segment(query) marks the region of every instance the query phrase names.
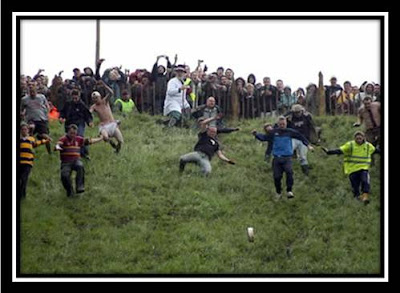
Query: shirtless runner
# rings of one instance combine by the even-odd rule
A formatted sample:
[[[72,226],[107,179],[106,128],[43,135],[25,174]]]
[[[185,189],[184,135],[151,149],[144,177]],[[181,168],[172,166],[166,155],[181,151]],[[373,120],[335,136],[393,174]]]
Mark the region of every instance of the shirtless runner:
[[[99,131],[103,137],[104,141],[109,142],[118,154],[123,143],[124,143],[122,134],[119,128],[119,121],[115,121],[108,101],[110,97],[113,93],[112,89],[109,87],[101,80],[101,82],[107,91],[106,96],[102,98],[98,91],[94,91],[91,96],[94,103],[90,108],[90,112],[97,112],[98,116],[100,120]],[[115,137],[117,141],[117,145],[112,141],[111,137]]]

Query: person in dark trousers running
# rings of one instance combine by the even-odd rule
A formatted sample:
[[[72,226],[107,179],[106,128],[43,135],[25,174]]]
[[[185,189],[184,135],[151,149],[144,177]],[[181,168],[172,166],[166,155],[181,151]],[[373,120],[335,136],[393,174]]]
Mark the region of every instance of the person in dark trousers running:
[[[103,137],[101,136],[97,138],[84,138],[77,135],[78,130],[78,126],[74,124],[70,124],[67,128],[68,128],[67,134],[60,138],[55,147],[55,151],[60,151],[61,167],[61,180],[64,187],[67,193],[67,196],[70,197],[74,195],[73,188],[71,180],[71,175],[72,171],[76,171],[76,193],[81,193],[85,191],[84,184],[84,172],[85,174],[84,166],[81,160],[80,150],[83,145],[93,144],[102,141]]]
[[[218,158],[230,164],[234,164],[236,163],[224,156],[222,152],[219,148],[219,144],[216,138],[217,132],[217,128],[213,127],[209,127],[204,131],[199,133],[199,139],[194,148],[194,152],[189,153],[184,155],[180,157],[180,172],[183,172],[185,167],[186,163],[194,163],[200,166],[203,174],[208,176],[212,169],[210,161],[216,152]]]
[[[344,173],[349,176],[353,194],[355,198],[367,204],[369,203],[370,183],[369,169],[371,164],[371,158],[373,153],[380,153],[379,148],[375,148],[373,144],[366,141],[364,132],[358,131],[354,134],[354,140],[347,142],[338,149],[329,150],[324,147],[322,149],[326,154],[331,155],[335,154],[339,155],[344,154]],[[361,189],[362,195],[360,192],[360,185]]]
[[[313,151],[314,149],[309,143],[307,139],[297,131],[289,128],[287,128],[287,119],[283,116],[278,117],[278,128],[272,128],[271,124],[267,129],[267,135],[258,133],[254,129],[252,133],[258,140],[273,143],[272,149],[273,159],[272,164],[274,181],[276,192],[276,198],[280,200],[282,190],[281,181],[284,173],[286,173],[286,184],[287,198],[293,198],[294,196],[292,189],[294,183],[292,165],[292,158],[293,154],[292,139],[294,138],[300,140],[309,150]]]
[[[50,140],[46,139],[36,140],[34,137],[29,135],[29,126],[26,122],[22,122],[20,128],[20,142],[19,157],[20,157],[19,161],[20,181],[19,199],[22,199],[26,197],[26,192],[28,180],[33,164],[34,158],[34,154],[33,149],[40,145],[46,144]]]

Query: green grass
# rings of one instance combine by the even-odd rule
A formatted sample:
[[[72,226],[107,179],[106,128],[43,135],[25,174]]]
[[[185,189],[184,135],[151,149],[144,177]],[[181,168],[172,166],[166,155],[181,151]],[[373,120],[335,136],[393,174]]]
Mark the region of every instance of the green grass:
[[[343,173],[341,156],[327,156],[317,147],[315,152],[309,154],[309,161],[313,167],[308,178],[303,175],[298,162],[294,162],[295,182],[294,188],[295,200],[273,201],[274,191],[271,167],[263,159],[266,145],[255,140],[249,133],[254,127],[261,131],[263,123],[262,119],[238,122],[241,131],[220,136],[226,156],[236,161],[235,167],[216,159],[212,160],[213,172],[208,178],[201,177],[198,166],[188,164],[183,175],[178,174],[179,156],[192,150],[197,140],[196,130],[190,129],[164,129],[155,123],[158,117],[142,115],[124,119],[121,127],[126,144],[117,156],[109,144],[100,143],[90,147],[91,162],[84,161],[86,173],[86,192],[74,198],[67,198],[61,183],[58,154],[48,155],[43,147],[36,149],[36,161],[29,181],[27,197],[21,204],[21,237],[20,266],[22,274],[270,274],[380,274],[380,156],[371,171],[371,202],[367,207],[353,199],[348,178]],[[347,117],[316,118],[316,122],[323,127],[324,146],[336,148],[353,137],[352,119]],[[57,140],[63,133],[63,127],[56,122],[51,124],[51,136]],[[249,225],[255,228],[255,242],[248,242],[246,229]],[[86,136],[97,136],[97,128],[87,128]]]

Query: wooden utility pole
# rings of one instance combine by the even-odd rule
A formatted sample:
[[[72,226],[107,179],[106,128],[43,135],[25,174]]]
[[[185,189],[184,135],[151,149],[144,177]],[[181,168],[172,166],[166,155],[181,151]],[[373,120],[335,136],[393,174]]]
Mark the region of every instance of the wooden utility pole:
[[[95,56],[96,60],[95,61],[95,65],[96,65],[100,57],[100,19],[96,19],[96,52]]]

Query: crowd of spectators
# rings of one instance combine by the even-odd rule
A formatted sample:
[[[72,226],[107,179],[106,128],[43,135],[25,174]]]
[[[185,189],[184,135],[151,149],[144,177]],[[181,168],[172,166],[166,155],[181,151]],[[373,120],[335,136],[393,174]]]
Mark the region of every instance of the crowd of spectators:
[[[277,79],[274,86],[270,77],[265,75],[259,83],[256,76],[250,73],[246,78],[234,76],[234,71],[230,68],[218,67],[215,71],[210,72],[202,60],[198,60],[197,66],[193,71],[186,65],[184,79],[189,88],[186,92],[186,97],[192,108],[204,105],[209,97],[214,97],[218,106],[226,117],[250,118],[276,116],[286,113],[295,104],[301,104],[310,114],[347,115],[355,115],[363,100],[366,96],[370,96],[373,101],[381,101],[381,92],[380,85],[372,82],[364,82],[360,86],[354,85],[349,81],[344,81],[343,86],[337,83],[337,77],[331,77],[328,85],[324,85],[322,73],[319,74],[318,84],[311,83],[303,88],[293,89],[284,83],[281,79]],[[37,93],[45,95],[51,108],[61,111],[66,103],[72,100],[72,91],[78,90],[82,100],[88,108],[92,105],[91,92],[98,91],[103,97],[105,90],[102,81],[113,90],[113,95],[109,101],[111,108],[115,111],[122,111],[123,107],[121,102],[131,100],[138,112],[154,115],[162,115],[168,80],[175,76],[176,55],[172,64],[168,56],[162,55],[157,57],[151,71],[144,69],[137,69],[132,72],[126,68],[123,72],[121,67],[106,68],[101,74],[100,69],[104,59],[98,60],[95,71],[89,67],[82,69],[74,68],[71,78],[62,78],[62,70],[50,81],[41,68],[33,77],[26,75],[20,75],[20,98],[24,97],[28,91],[29,83],[36,83]],[[166,59],[167,67],[159,64],[162,58]]]

